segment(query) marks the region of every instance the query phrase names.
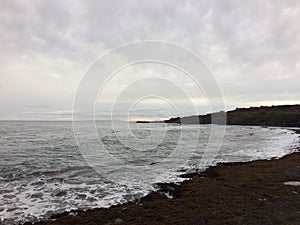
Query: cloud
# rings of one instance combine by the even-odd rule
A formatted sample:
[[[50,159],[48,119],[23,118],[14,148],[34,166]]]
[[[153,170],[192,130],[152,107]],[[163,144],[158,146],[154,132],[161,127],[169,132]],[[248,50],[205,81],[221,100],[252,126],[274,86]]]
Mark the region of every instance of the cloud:
[[[25,107],[30,108],[40,109],[45,110],[51,108],[49,106],[45,105],[25,105]]]
[[[300,2],[291,0],[285,1],[257,0],[244,2],[232,0],[224,2],[220,1],[175,1],[167,0],[139,1],[135,0],[119,1],[88,1],[72,0],[58,1],[25,1],[3,0],[0,9],[0,80],[1,85],[0,100],[0,119],[12,116],[21,118],[29,106],[47,105],[52,111],[70,111],[77,88],[84,73],[88,67],[96,58],[112,48],[125,43],[151,39],[173,42],[192,50],[205,60],[213,71],[223,91],[226,102],[231,107],[262,104],[260,103],[284,102],[299,103],[300,93],[298,86],[300,82]],[[111,91],[120,89],[123,80]],[[39,110],[51,111],[40,108]]]

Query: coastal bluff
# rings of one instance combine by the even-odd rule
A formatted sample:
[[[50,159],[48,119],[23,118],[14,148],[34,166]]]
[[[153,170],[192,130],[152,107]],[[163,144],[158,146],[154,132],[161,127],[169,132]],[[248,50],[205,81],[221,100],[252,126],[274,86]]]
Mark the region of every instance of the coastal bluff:
[[[212,116],[214,119],[214,124],[224,125],[224,120],[222,120],[225,115],[227,119],[226,124],[229,125],[238,125],[261,126],[267,126],[290,127],[300,127],[300,105],[282,105],[280,106],[267,106],[244,108],[238,108],[234,110],[225,112],[224,111],[212,113],[204,115],[195,115],[193,116],[172,118],[163,121],[166,123],[189,124],[198,124],[196,123],[205,124],[212,124]]]

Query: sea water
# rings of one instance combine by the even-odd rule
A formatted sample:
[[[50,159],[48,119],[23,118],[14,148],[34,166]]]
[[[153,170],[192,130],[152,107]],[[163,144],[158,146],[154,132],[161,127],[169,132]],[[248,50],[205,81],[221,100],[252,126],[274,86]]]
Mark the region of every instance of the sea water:
[[[1,121],[0,129],[0,222],[6,224],[13,224],[18,222],[31,221],[48,218],[53,214],[76,209],[83,209],[99,207],[107,207],[116,204],[134,200],[156,189],[155,182],[179,182],[183,179],[178,175],[197,169],[203,169],[210,165],[201,165],[201,160],[209,141],[211,128],[224,130],[224,126],[210,125],[176,125],[159,123],[153,124],[142,124],[119,122],[114,123],[113,130],[109,122],[95,122],[99,140],[103,145],[88,150],[95,151],[103,170],[95,169],[86,156],[84,147],[78,147],[71,122],[23,122]],[[220,148],[209,162],[212,166],[219,162],[241,162],[262,159],[278,158],[297,150],[300,137],[292,131],[282,128],[269,128],[245,126],[227,126],[225,135]],[[176,160],[172,155],[178,150],[185,156],[184,161]],[[135,171],[142,175],[142,179],[133,176]],[[106,154],[105,161],[101,161],[102,154]],[[211,138],[211,142],[221,142]],[[132,172],[127,172],[128,177],[124,175],[127,170]],[[122,177],[122,183],[117,179]],[[89,137],[88,131],[84,136]],[[128,134],[128,125],[131,129]],[[197,139],[197,145],[193,144]],[[87,148],[93,148],[92,144]],[[86,126],[84,121],[82,127]],[[76,126],[81,126],[78,122]]]

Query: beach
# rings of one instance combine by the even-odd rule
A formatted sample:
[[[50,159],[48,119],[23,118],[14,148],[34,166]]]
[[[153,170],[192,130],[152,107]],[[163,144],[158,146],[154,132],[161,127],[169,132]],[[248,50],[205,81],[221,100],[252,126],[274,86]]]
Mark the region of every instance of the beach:
[[[49,220],[36,223],[37,224],[122,224],[300,224],[300,152],[295,152],[279,159],[265,160],[260,160],[243,163],[222,163],[208,169],[203,173],[187,174],[184,176],[192,178],[179,184],[169,183],[158,184],[160,188],[160,191],[150,193],[138,201],[115,206],[107,209],[103,208],[86,210],[87,211],[72,211],[53,216]]]
[[[300,225],[300,1],[170,1],[82,1],[34,1],[0,0],[0,225],[213,225]]]

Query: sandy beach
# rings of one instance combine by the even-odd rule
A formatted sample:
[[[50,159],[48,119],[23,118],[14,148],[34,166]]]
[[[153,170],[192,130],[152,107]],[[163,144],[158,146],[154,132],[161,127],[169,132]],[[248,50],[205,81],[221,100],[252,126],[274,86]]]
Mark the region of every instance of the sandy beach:
[[[204,172],[199,174],[186,174],[190,179],[178,184],[167,183],[159,184],[160,191],[151,193],[141,199],[137,202],[114,206],[108,209],[95,209],[84,211],[75,211],[53,216],[51,220],[35,223],[40,224],[111,224],[300,224],[300,152],[295,152],[280,159],[266,160],[261,160],[244,163],[224,163],[210,168]]]

